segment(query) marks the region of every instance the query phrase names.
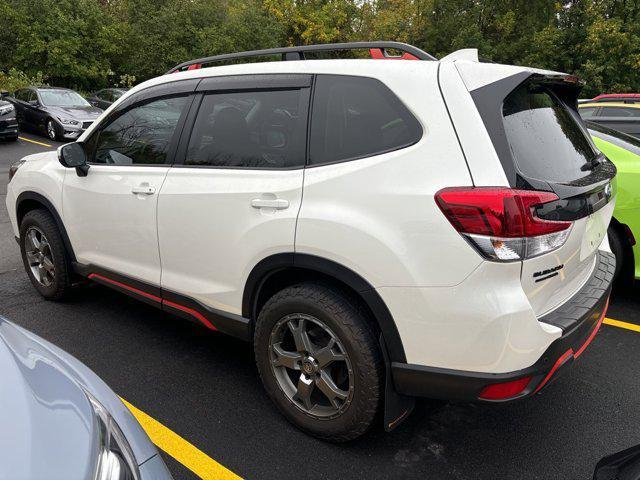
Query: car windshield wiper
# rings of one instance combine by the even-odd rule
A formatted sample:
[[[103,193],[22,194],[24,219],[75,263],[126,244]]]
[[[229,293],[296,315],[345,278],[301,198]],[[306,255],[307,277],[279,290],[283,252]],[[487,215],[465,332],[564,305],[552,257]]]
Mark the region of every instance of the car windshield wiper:
[[[594,159],[588,162],[581,166],[580,170],[583,171],[588,171],[593,170],[604,161],[602,156],[599,156]]]

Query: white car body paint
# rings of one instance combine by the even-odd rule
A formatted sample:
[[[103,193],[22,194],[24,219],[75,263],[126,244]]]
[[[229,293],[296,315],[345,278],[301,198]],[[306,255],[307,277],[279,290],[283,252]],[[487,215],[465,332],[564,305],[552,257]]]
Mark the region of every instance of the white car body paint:
[[[15,234],[19,235],[15,202],[21,192],[34,191],[46,197],[61,215],[78,261],[106,268],[192,298],[209,307],[233,314],[241,314],[244,286],[254,266],[272,254],[294,252],[319,256],[347,267],[367,281],[381,295],[399,331],[408,364],[499,374],[532,366],[562,330],[539,321],[539,317],[561,306],[584,284],[593,269],[596,249],[609,250],[605,233],[614,203],[591,217],[576,222],[567,242],[555,252],[522,262],[501,264],[484,260],[451,225],[434,202],[434,195],[442,188],[454,186],[509,186],[500,161],[469,92],[519,72],[551,73],[520,67],[469,62],[470,52],[441,62],[358,60],[315,60],[234,65],[186,71],[154,78],[135,87],[113,104],[79,139],[85,142],[118,105],[145,88],[170,82],[218,76],[263,73],[307,73],[373,77],[386,84],[423,126],[422,140],[406,148],[352,161],[289,171],[115,166],[93,165],[86,178],[60,166],[55,152],[29,157],[8,186],[7,205]],[[564,272],[541,286],[532,282],[532,273],[563,263]],[[252,199],[278,197],[289,202],[288,209],[252,208]],[[144,183],[154,187],[157,194],[148,196],[131,194],[131,188]]]

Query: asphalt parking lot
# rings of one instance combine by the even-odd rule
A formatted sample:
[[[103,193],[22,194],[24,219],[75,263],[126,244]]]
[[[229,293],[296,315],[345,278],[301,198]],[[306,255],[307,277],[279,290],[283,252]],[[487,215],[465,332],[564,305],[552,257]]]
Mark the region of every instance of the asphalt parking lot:
[[[158,444],[170,451],[164,456],[176,479],[195,479],[203,464],[217,466],[207,478],[286,479],[341,479],[352,478],[385,479],[590,479],[596,462],[604,456],[640,443],[640,286],[614,294],[607,317],[627,324],[605,324],[590,347],[569,372],[535,398],[503,406],[420,403],[411,417],[395,432],[387,434],[378,429],[353,444],[333,445],[310,438],[289,425],[273,408],[262,389],[248,344],[220,335],[99,286],[80,288],[74,298],[64,303],[49,303],[38,296],[25,275],[4,204],[9,164],[26,155],[53,149],[56,145],[34,134],[22,134],[17,143],[0,143],[0,314],[67,350],[99,374],[119,395],[196,448],[189,451],[169,447],[159,436]]]

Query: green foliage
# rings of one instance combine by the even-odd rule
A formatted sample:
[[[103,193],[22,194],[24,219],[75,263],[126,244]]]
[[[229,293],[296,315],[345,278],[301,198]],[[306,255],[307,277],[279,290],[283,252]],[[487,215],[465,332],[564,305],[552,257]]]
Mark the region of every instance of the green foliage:
[[[0,72],[0,91],[4,91],[13,92],[19,89],[30,86],[41,86],[46,85],[46,78],[41,72],[37,72],[34,76],[29,76],[23,72],[13,68],[7,73]]]
[[[498,62],[528,65],[577,74],[587,80],[586,95],[607,91],[640,91],[640,0],[405,0],[0,0],[0,73],[17,69],[31,78],[44,71],[50,83],[89,91],[112,85],[128,85],[163,73],[174,65],[188,59],[234,51],[290,45],[358,40],[396,40],[414,44],[439,57],[461,48],[479,48],[481,57]]]

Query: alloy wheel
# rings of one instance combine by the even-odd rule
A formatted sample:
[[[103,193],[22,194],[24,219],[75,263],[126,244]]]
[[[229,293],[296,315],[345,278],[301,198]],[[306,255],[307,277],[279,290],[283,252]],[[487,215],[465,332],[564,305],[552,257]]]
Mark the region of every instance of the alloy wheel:
[[[49,137],[51,140],[55,140],[56,139],[56,135],[55,126],[52,120],[49,120],[47,123],[47,133]]]
[[[277,322],[271,333],[269,349],[272,370],[280,388],[293,404],[308,415],[322,419],[334,418],[342,414],[352,401],[354,388],[354,375],[350,359],[343,345],[329,327],[319,319],[306,314],[296,313],[285,316]]]
[[[25,252],[28,264],[32,274],[38,283],[46,287],[51,286],[55,279],[56,274],[50,245],[48,240],[42,231],[36,227],[31,226],[26,232],[25,245]]]

